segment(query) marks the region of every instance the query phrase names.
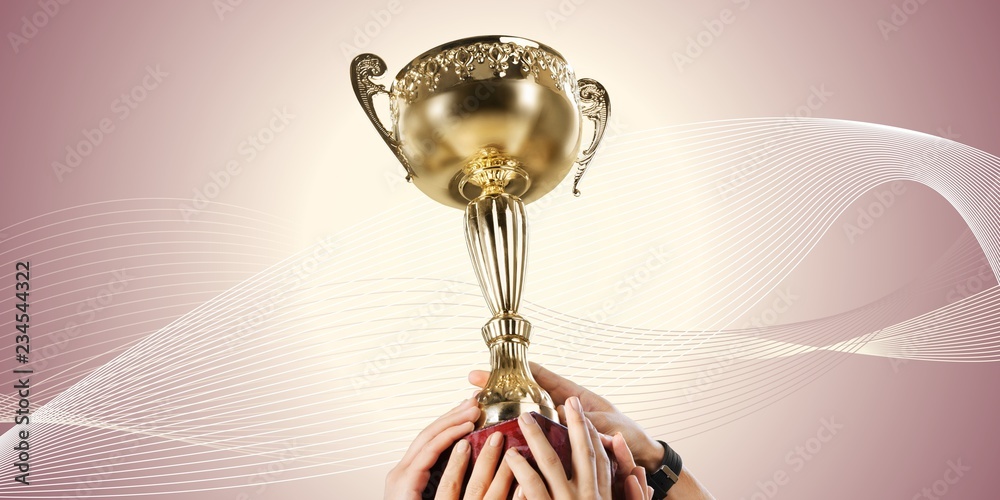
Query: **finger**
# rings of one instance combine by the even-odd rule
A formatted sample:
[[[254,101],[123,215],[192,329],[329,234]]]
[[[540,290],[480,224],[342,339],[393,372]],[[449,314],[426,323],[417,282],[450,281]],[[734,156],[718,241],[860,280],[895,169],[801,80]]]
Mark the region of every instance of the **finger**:
[[[595,451],[596,455],[596,461],[597,483],[603,499],[605,495],[610,498],[613,484],[609,457],[603,446],[597,446]],[[598,443],[600,440],[599,434],[592,422],[586,419],[592,442]]]
[[[613,447],[613,437],[599,432],[599,435],[601,443],[605,448],[607,450],[611,450]],[[590,421],[593,423],[593,420]],[[596,428],[596,423],[595,426]]]
[[[636,477],[631,475],[626,479],[625,486],[625,500],[647,500],[647,497],[644,495],[645,489],[641,487]]]
[[[582,394],[589,391],[571,381],[560,376],[538,364],[533,362],[529,362],[530,368],[533,376],[540,386],[548,392],[557,405],[565,403],[566,399],[572,396],[582,396]]]
[[[634,458],[621,433],[616,433],[612,440],[612,450],[616,461],[618,465],[619,476],[629,475],[636,466]]]
[[[635,466],[631,472],[631,476],[636,478],[640,487],[640,491],[645,491],[649,488],[647,480],[646,472],[644,467],[640,466]]]
[[[551,499],[545,483],[535,470],[530,465],[525,458],[520,455],[515,448],[510,448],[505,455],[504,461],[506,462],[519,484],[519,488],[524,496],[531,498],[533,500],[542,500]],[[562,494],[556,493],[557,496],[568,497],[566,494]]]
[[[494,478],[494,476],[501,453],[504,437],[501,432],[494,432],[487,440],[484,447],[481,450],[477,458],[468,483],[466,487],[465,500],[481,500],[486,494],[487,490]]]
[[[579,487],[583,488],[581,494],[592,496],[597,494],[597,486],[596,461],[597,453],[594,447],[591,435],[581,409],[579,398],[573,396],[566,400],[566,413],[574,475],[574,480]]]
[[[635,476],[640,486],[640,491],[645,491],[647,487],[647,481],[644,467],[636,465],[633,455],[628,447],[623,435],[619,431],[612,439],[612,447],[613,453],[618,464],[618,478],[630,475]]]
[[[556,497],[568,497],[568,482],[566,472],[558,455],[552,447],[544,433],[530,413],[524,412],[518,419],[520,429],[534,457],[535,461]],[[575,447],[571,437],[571,447]],[[529,491],[525,491],[526,495],[531,496]],[[516,469],[512,466],[516,475]]]
[[[446,500],[457,498],[461,493],[462,485],[464,481],[465,474],[471,453],[471,448],[469,442],[463,439],[456,443],[443,473],[435,495],[435,500]]]
[[[473,370],[468,374],[468,379],[471,384],[481,388],[484,388],[489,378],[489,372],[481,370]]]
[[[474,422],[478,417],[480,411],[474,399],[468,399],[433,422],[418,434],[399,463],[405,467],[426,445],[429,441],[446,429],[455,425],[467,422]]]
[[[500,466],[495,475],[483,500],[507,500],[509,496],[508,494],[514,479],[514,476],[507,462],[505,460],[500,463]]]
[[[417,473],[422,473],[428,470],[438,459],[441,453],[457,440],[470,432],[475,428],[473,422],[465,422],[448,428],[430,440],[417,454],[411,462],[408,468]]]
[[[556,406],[556,410],[559,420],[561,424],[566,425],[565,409],[565,405],[558,405]]]

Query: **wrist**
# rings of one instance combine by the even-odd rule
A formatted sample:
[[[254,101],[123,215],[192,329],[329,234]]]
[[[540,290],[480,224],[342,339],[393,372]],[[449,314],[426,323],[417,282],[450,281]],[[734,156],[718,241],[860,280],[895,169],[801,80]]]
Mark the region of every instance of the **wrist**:
[[[636,464],[645,468],[647,472],[653,472],[661,466],[665,455],[665,450],[659,442],[645,435],[644,443],[641,449],[635,452],[634,457]]]
[[[651,471],[647,471],[647,480],[653,491],[652,499],[656,500],[665,500],[674,486],[681,482],[680,478],[683,473],[683,463],[681,457],[666,443],[662,441],[658,441],[664,451],[662,463],[656,470]]]

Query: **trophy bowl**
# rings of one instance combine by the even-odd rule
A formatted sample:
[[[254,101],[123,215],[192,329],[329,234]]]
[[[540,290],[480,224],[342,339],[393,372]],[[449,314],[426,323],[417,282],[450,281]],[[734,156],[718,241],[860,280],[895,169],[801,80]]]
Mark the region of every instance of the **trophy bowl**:
[[[399,71],[388,90],[370,80],[386,72],[384,60],[372,54],[361,54],[352,65],[352,82],[360,102],[380,135],[406,169],[408,179],[429,197],[448,206],[462,209],[481,194],[505,192],[528,204],[552,190],[567,174],[575,163],[579,166],[573,192],[602,136],[608,111],[606,90],[593,79],[576,80],[573,69],[558,52],[538,42],[511,36],[479,36],[446,43],[417,56]],[[387,126],[378,118],[373,102],[374,95],[385,93],[389,98],[390,119]],[[594,122],[591,144],[580,154],[585,116]]]

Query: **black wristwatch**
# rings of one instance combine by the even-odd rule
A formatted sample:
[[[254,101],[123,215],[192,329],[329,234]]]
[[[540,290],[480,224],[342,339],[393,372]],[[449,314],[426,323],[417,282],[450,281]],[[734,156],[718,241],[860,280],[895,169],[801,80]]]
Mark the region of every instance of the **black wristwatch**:
[[[663,441],[657,441],[664,447],[664,457],[661,466],[653,472],[647,472],[647,484],[653,488],[652,500],[663,500],[672,486],[678,482],[682,467],[682,461],[680,456]]]

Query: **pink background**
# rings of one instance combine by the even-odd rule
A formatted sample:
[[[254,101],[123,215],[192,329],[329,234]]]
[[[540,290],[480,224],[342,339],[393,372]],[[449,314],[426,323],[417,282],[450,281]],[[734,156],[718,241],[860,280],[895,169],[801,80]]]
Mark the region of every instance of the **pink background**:
[[[379,380],[422,380],[366,399],[353,390],[323,392],[324,380],[358,368],[385,346],[381,339],[350,349],[337,338],[351,326],[331,327],[323,352],[331,355],[313,372],[291,363],[271,374],[279,378],[298,371],[315,385],[276,387],[331,406],[273,417],[250,407],[242,410],[276,433],[277,440],[249,441],[254,455],[215,445],[183,418],[148,432],[214,455],[214,466],[173,463],[171,446],[152,444],[144,463],[107,457],[135,437],[154,406],[129,406],[135,428],[109,417],[125,400],[84,398],[51,417],[55,427],[101,428],[110,432],[104,455],[85,456],[88,439],[72,441],[39,427],[31,488],[13,484],[10,459],[0,465],[1,498],[53,498],[67,492],[86,498],[156,494],[180,498],[378,498],[383,477],[418,430],[468,392],[463,374],[487,359],[476,328],[487,317],[465,257],[458,216],[397,181],[402,171],[380,143],[352,96],[343,46],[380,16],[389,21],[362,47],[385,58],[392,73],[427,47],[465,36],[500,32],[536,39],[563,52],[582,76],[598,78],[612,93],[614,117],[622,131],[592,164],[582,204],[547,209],[533,229],[531,300],[559,315],[586,317],[590,304],[559,285],[557,267],[609,288],[629,267],[577,266],[560,231],[595,246],[592,235],[650,223],[627,211],[588,211],[585,204],[632,193],[607,187],[630,172],[628,164],[606,167],[632,140],[656,142],[650,132],[662,127],[737,118],[782,117],[796,112],[817,88],[831,93],[810,115],[879,124],[941,135],[994,155],[1000,118],[997,7],[980,2],[928,0],[884,40],[877,23],[889,19],[898,0],[823,2],[780,0],[689,2],[558,1],[487,3],[400,0],[393,14],[386,2],[242,2],[220,16],[213,2],[73,2],[60,7],[27,42],[13,48],[9,36],[44,8],[35,1],[6,2],[0,7],[3,131],[0,137],[3,165],[0,259],[11,284],[15,260],[33,261],[34,408],[50,401],[142,341],[198,307],[329,234],[347,250],[384,237],[406,241],[412,226],[387,222],[405,216],[435,228],[411,245],[434,255],[408,257],[382,246],[384,268],[366,273],[349,266],[351,251],[326,263],[331,283],[341,276],[458,281],[462,323],[441,322],[418,353],[451,353],[414,373],[394,364]],[[710,408],[682,396],[688,380],[643,364],[651,380],[632,375],[609,381],[588,366],[601,356],[577,344],[556,345],[551,335],[534,358],[603,392],[683,454],[686,463],[718,498],[755,498],[778,470],[791,478],[767,498],[913,498],[943,476],[950,460],[973,467],[942,498],[994,498],[1000,436],[996,426],[998,366],[995,362],[970,363],[824,351],[769,361],[753,388],[780,388],[766,395],[734,384],[749,400],[712,399]],[[997,284],[983,251],[953,204],[925,185],[903,180],[904,191],[872,228],[852,241],[843,230],[889,183],[851,199],[799,265],[767,285],[799,296],[774,324],[791,326],[873,306],[882,317],[834,339],[840,342],[926,313]],[[736,328],[765,315],[776,292],[763,293],[728,316],[697,308],[673,321],[657,321],[650,311],[673,300],[666,275],[641,293],[653,306],[635,302],[602,323],[669,330]],[[79,165],[59,179],[51,166],[106,118],[114,127]],[[798,471],[785,458],[831,418],[845,426]],[[736,18],[680,71],[673,59],[726,9]],[[167,74],[124,119],[113,103],[142,83],[151,66]],[[170,392],[213,381],[191,372],[152,375],[140,384]],[[204,209],[183,212],[231,160],[240,166]],[[240,143],[268,128],[277,112],[288,122],[252,160]],[[680,253],[699,236],[660,238],[653,229],[637,237],[636,263],[648,247],[665,242]],[[12,359],[2,355],[4,429],[10,428]],[[649,355],[623,332],[621,371]],[[896,308],[882,311],[879,300],[916,282],[918,292]],[[705,280],[680,295],[741,288],[742,282]],[[452,256],[454,269],[416,264],[435,255]],[[814,339],[768,331],[762,337],[809,345]],[[68,320],[83,324],[79,336],[59,340]],[[177,355],[196,357],[209,343],[202,338]],[[725,226],[729,213],[703,222],[706,231]],[[113,393],[128,390],[128,379],[108,379]],[[434,301],[435,290],[410,297],[415,304]],[[411,304],[399,321],[428,314]],[[803,357],[807,372],[781,372]],[[269,364],[246,364],[247,373],[267,373]],[[723,256],[722,260],[767,259],[752,254]],[[373,304],[402,307],[391,295]],[[126,273],[125,287],[115,286],[115,271]],[[148,468],[179,475],[150,478]],[[284,276],[262,281],[261,288],[276,286]],[[5,292],[0,311],[14,310]],[[739,367],[723,360],[720,371]]]

